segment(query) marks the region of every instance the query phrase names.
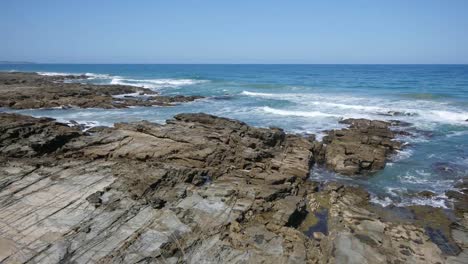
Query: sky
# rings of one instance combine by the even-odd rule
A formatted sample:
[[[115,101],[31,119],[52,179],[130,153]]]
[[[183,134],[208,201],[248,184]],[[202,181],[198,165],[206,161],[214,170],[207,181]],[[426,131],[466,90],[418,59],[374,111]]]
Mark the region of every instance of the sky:
[[[468,64],[468,0],[316,0],[292,0],[288,1],[238,0],[233,1],[211,0],[187,1],[177,0],[138,0],[134,1],[120,0],[0,0],[0,61],[29,61],[47,63],[267,63],[354,64]]]

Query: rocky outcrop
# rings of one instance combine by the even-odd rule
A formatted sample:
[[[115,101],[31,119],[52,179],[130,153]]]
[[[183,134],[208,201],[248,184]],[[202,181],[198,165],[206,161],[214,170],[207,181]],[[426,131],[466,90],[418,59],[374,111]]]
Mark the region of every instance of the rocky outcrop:
[[[86,79],[86,76],[44,76],[33,73],[23,73],[15,72],[11,73],[3,72],[0,75],[0,107],[5,107],[16,109],[51,108],[58,107],[68,108],[72,107],[87,108],[123,108],[131,106],[169,106],[178,103],[188,102],[201,98],[200,96],[162,96],[149,89],[139,87],[120,85],[99,85],[75,83],[66,83],[65,80],[76,79]],[[138,94],[146,96],[116,96],[125,94]]]
[[[414,206],[406,208],[392,208],[386,209],[369,203],[369,194],[360,188],[344,186],[340,184],[333,183],[324,185],[319,192],[309,194],[307,198],[310,207],[316,210],[327,209],[327,235],[318,236],[319,244],[317,252],[326,263],[464,263],[468,254],[468,240],[466,236],[466,228],[455,223],[442,209],[425,206]]]
[[[51,263],[63,261],[75,262],[117,262],[132,263],[140,261],[157,262],[184,260],[195,263],[224,261],[231,262],[253,259],[268,261],[287,260],[305,261],[307,237],[291,226],[304,212],[304,195],[298,195],[299,187],[308,177],[311,157],[311,142],[301,137],[285,134],[282,130],[254,128],[237,121],[201,114],[180,114],[163,126],[146,122],[123,124],[71,139],[46,157],[34,152],[24,153],[25,159],[19,154],[4,152],[0,170],[4,174],[1,192],[1,229],[7,254],[2,256],[4,262],[36,262]],[[27,123],[33,118],[11,115],[13,121],[3,131],[14,131],[18,127],[35,127],[36,123]],[[20,135],[22,142],[27,145],[32,138]]]
[[[56,122],[52,119],[48,118],[36,118],[14,114],[10,114],[0,113],[0,144],[0,154],[11,157],[27,157],[50,153],[61,147],[72,139],[81,135],[81,132],[64,124]]]
[[[320,162],[326,165],[326,167],[340,174],[349,175],[363,174],[369,172],[373,172],[384,168],[388,156],[395,151],[401,148],[401,143],[393,140],[395,135],[390,128],[392,123],[381,121],[375,121],[363,119],[347,119],[340,122],[350,126],[344,129],[330,131],[323,139],[324,146],[319,146],[315,149],[318,154]]]
[[[82,133],[49,119],[37,119],[20,115],[2,114],[0,118],[0,128],[4,136],[0,138],[0,146],[33,146],[42,135],[49,141],[54,138],[75,133],[50,149],[46,143],[20,151],[0,151],[0,262],[5,263],[303,263],[372,263],[387,262],[443,263],[451,261],[462,261],[466,251],[466,233],[463,228],[453,228],[449,220],[433,221],[392,219],[370,205],[367,192],[360,189],[334,184],[321,185],[307,180],[312,163],[318,159],[316,152],[320,144],[312,139],[284,133],[281,129],[255,128],[238,121],[202,114],[179,114],[164,125],[145,122],[115,124],[114,128],[101,128]],[[442,250],[445,241],[449,244],[448,250]]]

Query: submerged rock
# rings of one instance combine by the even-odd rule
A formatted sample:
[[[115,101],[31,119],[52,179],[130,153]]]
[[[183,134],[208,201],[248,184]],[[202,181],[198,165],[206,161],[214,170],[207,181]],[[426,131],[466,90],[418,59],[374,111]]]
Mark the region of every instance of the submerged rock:
[[[379,115],[386,116],[416,116],[419,114],[415,113],[408,112],[396,111],[388,111],[384,113],[378,113]]]

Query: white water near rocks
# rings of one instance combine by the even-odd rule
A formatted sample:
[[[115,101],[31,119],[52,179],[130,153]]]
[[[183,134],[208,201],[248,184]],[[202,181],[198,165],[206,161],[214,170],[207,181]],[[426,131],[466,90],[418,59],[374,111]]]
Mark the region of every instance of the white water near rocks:
[[[339,121],[346,118],[363,118],[385,120],[400,120],[411,124],[406,127],[397,128],[413,134],[397,138],[408,143],[405,149],[393,156],[383,171],[364,178],[351,178],[334,174],[316,167],[312,173],[311,179],[334,180],[365,186],[373,195],[373,201],[385,205],[429,204],[440,207],[450,206],[444,193],[455,185],[468,175],[468,66],[348,65],[165,65],[37,65],[32,66],[15,66],[18,71],[26,70],[39,72],[46,75],[84,74],[87,79],[73,81],[101,84],[120,84],[146,87],[166,95],[203,95],[204,99],[172,107],[137,107],[125,109],[57,109],[23,110],[17,112],[37,116],[49,116],[65,122],[72,120],[89,125],[112,125],[116,122],[128,122],[146,120],[162,123],[175,114],[185,112],[203,112],[238,119],[252,125],[266,127],[273,126],[280,127],[291,133],[314,133],[320,139],[327,130],[345,127]],[[430,198],[415,196],[418,191],[430,190],[436,194]],[[7,66],[0,66],[0,70],[12,70]]]

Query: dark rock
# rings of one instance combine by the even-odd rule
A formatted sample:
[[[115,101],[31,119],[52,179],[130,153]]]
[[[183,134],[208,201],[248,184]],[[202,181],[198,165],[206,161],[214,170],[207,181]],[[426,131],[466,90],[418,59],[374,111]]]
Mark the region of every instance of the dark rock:
[[[431,227],[426,227],[425,229],[427,234],[434,243],[438,245],[438,246],[444,254],[454,256],[458,255],[461,251],[460,247],[454,242],[449,240],[445,235],[444,233],[437,229],[435,229]]]
[[[210,181],[210,178],[208,176],[200,175],[195,175],[192,180],[192,184],[197,185],[195,186],[200,186],[204,184],[209,181]]]
[[[160,198],[156,197],[157,198],[153,198],[150,202],[151,206],[155,209],[160,209],[164,207],[166,203],[166,201]]]
[[[468,168],[465,167],[458,164],[453,163],[449,162],[436,162],[431,165],[432,170],[438,174],[442,176],[448,177],[457,176],[465,174],[468,170]]]
[[[86,198],[87,201],[97,207],[98,205],[99,207],[102,203],[102,201],[101,197],[103,193],[102,191],[99,191],[92,194]]]
[[[409,127],[413,125],[411,123],[399,120],[389,120],[389,122],[391,126],[404,127]]]
[[[7,156],[16,157],[35,156],[53,152],[57,150],[73,139],[81,136],[81,132],[64,124],[53,121],[53,119],[45,118],[38,119],[15,114],[0,113],[0,153]]]
[[[67,109],[75,107],[80,108],[123,108],[131,106],[168,106],[180,103],[193,101],[203,97],[197,96],[162,96],[151,90],[142,87],[138,87],[121,85],[95,85],[87,83],[63,82],[72,79],[87,79],[86,75],[78,76],[44,76],[33,73],[16,73],[0,72],[0,107],[7,107],[15,109],[48,108],[54,108],[59,107],[63,109]],[[130,97],[116,98],[112,96],[138,92],[151,96],[145,97]]]
[[[379,113],[379,115],[388,116],[417,116],[417,114],[415,113],[406,112],[396,111],[389,111],[385,113]]]

